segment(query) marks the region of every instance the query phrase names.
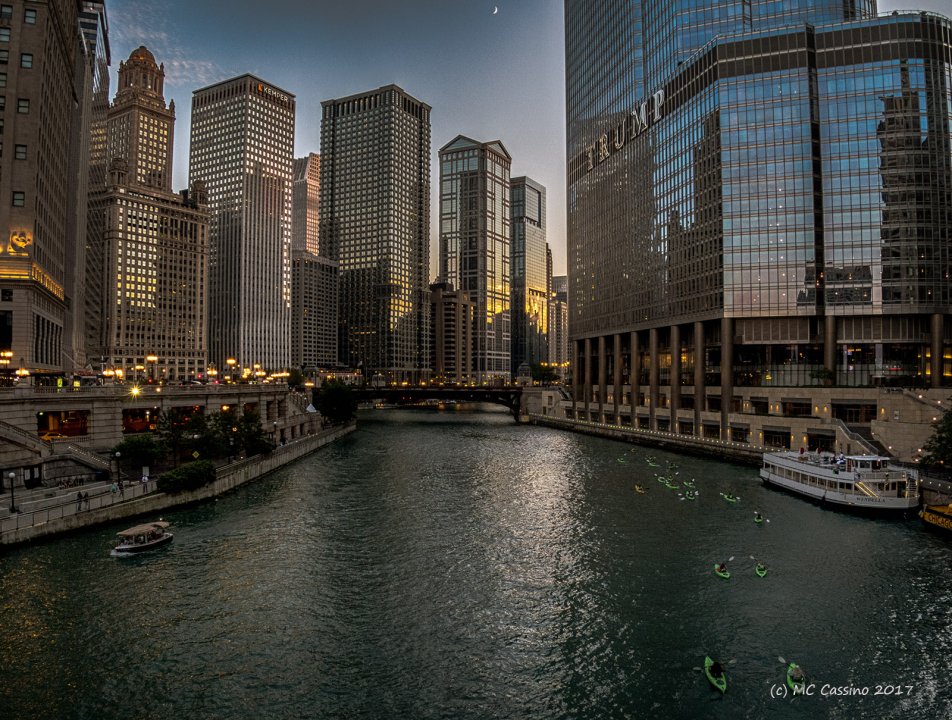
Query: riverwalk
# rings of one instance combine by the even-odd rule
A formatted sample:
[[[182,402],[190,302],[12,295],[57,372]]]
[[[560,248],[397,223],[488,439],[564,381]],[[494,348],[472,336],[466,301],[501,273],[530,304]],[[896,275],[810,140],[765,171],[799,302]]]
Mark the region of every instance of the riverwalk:
[[[0,546],[14,545],[117,520],[156,512],[209,499],[259,478],[292,462],[354,431],[355,423],[326,429],[316,434],[304,436],[278,447],[269,453],[244,459],[217,467],[215,481],[197,490],[171,494],[159,492],[155,478],[145,482],[127,480],[114,488],[112,482],[95,482],[73,487],[39,488],[17,492],[15,498],[17,512],[11,512],[7,494],[3,496],[0,518]]]

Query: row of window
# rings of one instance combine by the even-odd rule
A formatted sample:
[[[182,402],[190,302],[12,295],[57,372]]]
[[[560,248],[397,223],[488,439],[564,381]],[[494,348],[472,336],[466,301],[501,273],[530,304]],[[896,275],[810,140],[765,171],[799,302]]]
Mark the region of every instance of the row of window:
[[[37,9],[25,9],[24,14],[23,23],[31,25],[35,25],[37,20]],[[0,7],[0,19],[12,20],[13,15],[13,5],[3,4]],[[9,28],[5,28],[9,32]]]

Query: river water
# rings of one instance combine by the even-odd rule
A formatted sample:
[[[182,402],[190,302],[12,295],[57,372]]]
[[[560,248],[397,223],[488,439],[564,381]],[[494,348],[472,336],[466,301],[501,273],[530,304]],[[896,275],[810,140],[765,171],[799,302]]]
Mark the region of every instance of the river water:
[[[952,716],[952,581],[949,539],[924,531],[917,521],[874,520],[830,511],[760,485],[754,469],[531,426],[518,426],[503,412],[391,410],[362,415],[359,430],[341,442],[215,502],[168,513],[176,536],[173,545],[133,559],[108,556],[113,536],[131,521],[0,554],[0,719],[66,719],[461,718],[804,718],[931,718]],[[810,697],[772,698],[785,673],[781,658],[799,662],[813,686]],[[691,503],[654,480],[670,463],[678,478],[695,478],[701,497]],[[724,697],[712,689],[699,669],[706,653],[727,664],[729,687]],[[727,559],[731,579],[716,578],[712,565]],[[756,577],[751,556],[768,563],[767,577]],[[741,500],[729,505],[718,493],[731,491]],[[828,696],[831,687],[864,695]],[[757,509],[770,523],[752,522]]]

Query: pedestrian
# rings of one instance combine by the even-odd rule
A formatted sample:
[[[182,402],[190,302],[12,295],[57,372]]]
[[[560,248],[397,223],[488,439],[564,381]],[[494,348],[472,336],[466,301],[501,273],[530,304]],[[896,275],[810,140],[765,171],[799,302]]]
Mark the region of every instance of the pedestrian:
[[[89,510],[90,508],[89,493],[85,491],[84,496],[84,500],[86,509]]]
[[[120,498],[124,498],[124,490],[123,481],[120,479],[118,482],[118,486],[119,494]]]
[[[118,492],[118,488],[116,483],[115,480],[112,484],[110,489],[112,494],[114,495]]]
[[[83,500],[83,495],[80,491],[77,494],[77,505],[76,512],[78,512],[82,510]]]

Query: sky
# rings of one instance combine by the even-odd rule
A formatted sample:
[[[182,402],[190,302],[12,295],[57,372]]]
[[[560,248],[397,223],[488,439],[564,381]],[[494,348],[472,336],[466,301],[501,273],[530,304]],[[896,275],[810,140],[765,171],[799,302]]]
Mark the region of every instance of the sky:
[[[112,62],[111,96],[115,95],[118,65],[142,44],[166,67],[166,100],[175,100],[176,116],[173,186],[178,190],[187,187],[191,97],[194,90],[248,72],[297,96],[295,157],[320,151],[320,101],[351,95],[393,83],[431,106],[431,278],[437,275],[438,150],[460,133],[481,141],[501,140],[512,157],[511,176],[529,175],[547,188],[547,237],[553,252],[554,275],[566,273],[564,40],[562,0],[136,0],[107,0]],[[950,15],[949,0],[879,1],[880,12],[902,9],[932,10]]]

